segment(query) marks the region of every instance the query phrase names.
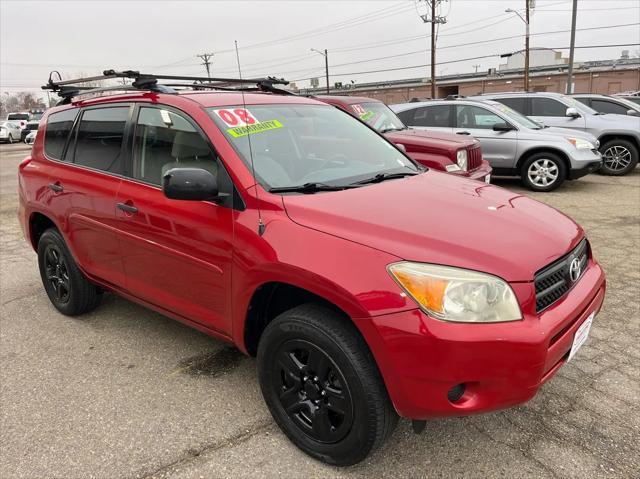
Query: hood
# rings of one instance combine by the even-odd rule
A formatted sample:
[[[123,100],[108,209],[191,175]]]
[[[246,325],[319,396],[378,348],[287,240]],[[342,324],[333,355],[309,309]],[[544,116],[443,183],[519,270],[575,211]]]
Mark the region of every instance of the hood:
[[[578,138],[586,140],[594,143],[598,140],[595,136],[590,133],[585,131],[567,128],[555,127],[548,127],[541,130],[530,130],[537,135],[540,134],[547,134],[555,136],[559,136],[564,139],[569,138]]]
[[[605,128],[612,130],[616,128],[626,130],[633,130],[637,135],[640,130],[640,117],[636,116],[612,114],[601,114],[597,115],[591,115],[590,120],[594,119]]]
[[[449,152],[474,145],[478,141],[463,136],[436,131],[413,129],[409,128],[405,130],[389,132],[384,134],[389,140],[395,143],[400,143],[409,147],[411,151],[444,151]]]
[[[383,251],[405,260],[448,265],[491,273],[511,282],[533,281],[535,272],[562,256],[576,246],[583,236],[583,230],[569,218],[552,208],[529,198],[498,187],[431,170],[419,175],[348,190],[307,195],[284,195],[283,201],[287,214],[295,223]]]

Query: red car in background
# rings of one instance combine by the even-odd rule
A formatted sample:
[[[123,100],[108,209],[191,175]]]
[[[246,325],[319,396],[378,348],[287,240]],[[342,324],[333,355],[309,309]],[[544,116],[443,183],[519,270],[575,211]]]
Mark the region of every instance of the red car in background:
[[[433,131],[413,129],[405,125],[391,109],[382,102],[371,98],[350,96],[335,96],[323,95],[312,97],[318,100],[335,106],[355,116],[383,134],[391,141],[397,145],[402,145],[410,157],[425,166],[472,179],[489,183],[492,169],[488,162],[483,160],[480,142],[473,138]]]

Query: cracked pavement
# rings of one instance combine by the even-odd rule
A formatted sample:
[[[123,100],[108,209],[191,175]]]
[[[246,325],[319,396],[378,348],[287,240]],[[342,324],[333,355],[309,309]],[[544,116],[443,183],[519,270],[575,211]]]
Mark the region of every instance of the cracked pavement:
[[[431,421],[422,435],[413,435],[409,422],[404,419],[382,449],[357,466],[340,469],[318,463],[297,450],[275,426],[263,402],[257,382],[255,360],[237,354],[225,344],[118,297],[107,295],[101,307],[79,320],[62,316],[51,306],[41,286],[35,254],[23,239],[16,216],[17,163],[29,153],[23,146],[0,146],[0,478],[127,478],[301,477],[474,477],[640,478],[640,292],[640,167],[624,178],[590,175],[548,194],[530,194],[516,180],[500,180],[498,184],[527,194],[569,214],[585,228],[596,256],[608,275],[608,294],[585,345],[529,403],[509,410],[479,416]]]

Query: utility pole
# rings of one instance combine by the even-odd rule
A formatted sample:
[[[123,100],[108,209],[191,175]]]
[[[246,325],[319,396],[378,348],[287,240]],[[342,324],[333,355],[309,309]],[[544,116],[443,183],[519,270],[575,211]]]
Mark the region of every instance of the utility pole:
[[[311,48],[310,50],[324,56],[325,60],[325,67],[326,89],[326,93],[328,94],[330,93],[329,76],[328,56],[328,52],[326,48],[324,51],[316,50],[318,49]]]
[[[477,73],[479,68],[481,65],[477,64],[476,65],[472,65],[472,66],[475,70],[475,73]]]
[[[431,98],[433,99],[437,98],[436,91],[436,33],[437,25],[446,23],[446,17],[436,15],[436,9],[444,0],[424,0],[429,8],[430,6],[430,14],[428,13],[420,16],[424,23],[431,23],[431,60],[430,64],[431,68]]]
[[[573,94],[573,68],[574,58],[575,36],[576,29],[577,9],[577,0],[573,0],[572,19],[571,31],[570,46],[570,50],[568,70],[567,85],[567,94]]]
[[[526,30],[525,51],[524,86],[524,90],[525,92],[529,91],[529,69],[530,47],[530,0],[525,0],[526,8]]]
[[[211,77],[210,72],[210,60],[213,56],[215,54],[211,53],[202,53],[204,54],[199,54],[195,56],[199,58],[204,62],[202,64],[205,66],[207,74],[208,79],[209,78]]]

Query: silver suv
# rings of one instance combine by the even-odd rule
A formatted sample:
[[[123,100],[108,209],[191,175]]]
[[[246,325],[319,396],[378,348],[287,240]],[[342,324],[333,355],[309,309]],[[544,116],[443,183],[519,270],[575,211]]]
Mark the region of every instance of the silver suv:
[[[525,186],[535,191],[551,191],[560,186],[565,179],[576,179],[600,168],[602,161],[598,148],[598,141],[590,134],[542,126],[498,102],[463,99],[452,99],[400,104],[391,106],[405,124],[412,127],[473,136],[481,141],[484,158],[491,164],[495,175],[520,177]]]
[[[555,127],[569,128],[574,130],[590,132],[600,141],[600,150],[603,155],[603,165],[601,172],[605,174],[618,176],[627,174],[634,169],[638,162],[640,147],[640,117],[612,114],[603,114],[598,112],[569,96],[556,93],[504,93],[485,95],[476,98],[487,99],[493,99],[504,104],[536,121]]]

